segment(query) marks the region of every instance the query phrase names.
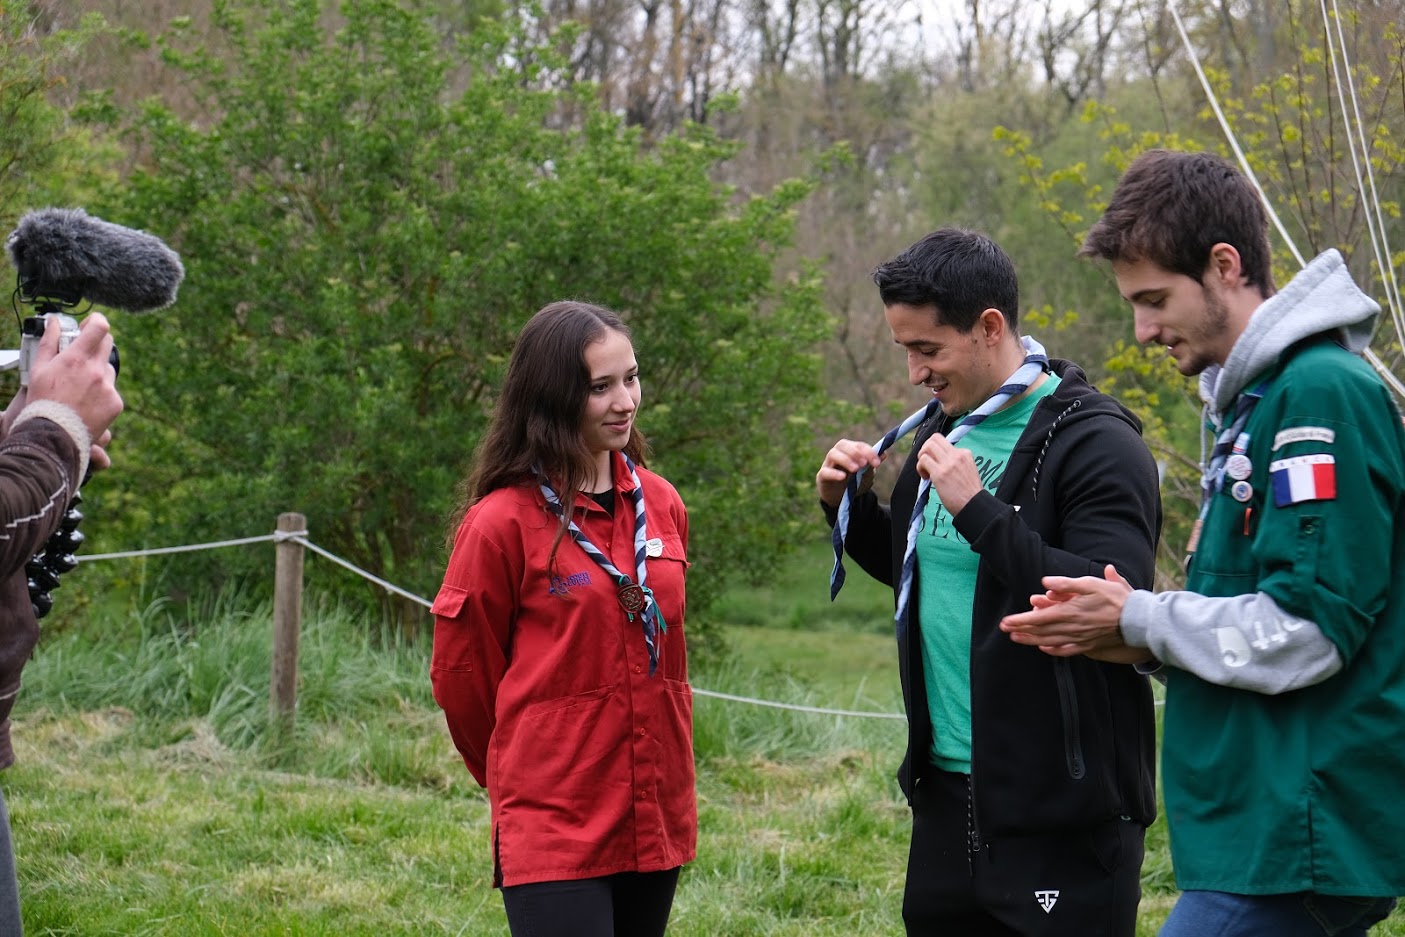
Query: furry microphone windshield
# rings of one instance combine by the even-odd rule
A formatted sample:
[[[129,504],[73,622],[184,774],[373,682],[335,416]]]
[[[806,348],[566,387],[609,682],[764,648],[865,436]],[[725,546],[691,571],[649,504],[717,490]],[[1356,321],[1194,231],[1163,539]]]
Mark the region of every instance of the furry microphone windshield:
[[[184,272],[178,255],[156,236],[97,219],[81,209],[48,208],[25,214],[5,244],[19,277],[19,290],[26,301],[46,299],[72,306],[84,298],[97,305],[132,312],[160,309],[173,303]]]

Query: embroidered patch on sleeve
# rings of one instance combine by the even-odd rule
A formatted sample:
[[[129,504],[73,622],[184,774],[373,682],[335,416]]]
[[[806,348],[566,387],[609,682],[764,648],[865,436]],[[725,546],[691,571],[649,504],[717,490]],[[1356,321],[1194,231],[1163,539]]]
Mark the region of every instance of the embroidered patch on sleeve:
[[[1282,430],[1275,435],[1271,450],[1276,451],[1286,445],[1298,442],[1321,442],[1331,445],[1335,439],[1335,431],[1329,427],[1302,426]]]
[[[1270,477],[1276,504],[1279,508],[1302,502],[1317,500],[1334,500],[1336,496],[1335,459],[1331,454],[1313,454],[1275,461],[1270,464]]]

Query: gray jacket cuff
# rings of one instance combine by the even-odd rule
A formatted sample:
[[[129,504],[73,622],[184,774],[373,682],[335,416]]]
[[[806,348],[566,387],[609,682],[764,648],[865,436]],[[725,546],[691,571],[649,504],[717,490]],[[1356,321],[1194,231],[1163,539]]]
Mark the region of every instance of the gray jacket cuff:
[[[1145,648],[1151,647],[1148,635],[1155,605],[1155,598],[1153,593],[1147,590],[1134,590],[1126,599],[1121,613],[1120,626],[1124,643],[1130,646]]]

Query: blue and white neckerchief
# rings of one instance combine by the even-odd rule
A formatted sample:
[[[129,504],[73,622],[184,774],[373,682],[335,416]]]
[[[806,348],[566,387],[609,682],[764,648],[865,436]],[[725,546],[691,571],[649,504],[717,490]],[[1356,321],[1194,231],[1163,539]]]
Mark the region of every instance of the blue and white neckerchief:
[[[960,420],[946,435],[947,440],[954,443],[1012,399],[1024,393],[1046,368],[1048,361],[1043,345],[1027,336],[1021,340],[1027,354],[1023,363],[991,397]],[[905,631],[912,584],[916,562],[916,545],[931,490],[930,480],[924,479],[919,485],[916,501],[908,526],[895,617],[900,636]]]
[[[1021,341],[1027,355],[1024,363],[1007,384],[948,433],[948,439],[954,442],[1014,395],[1004,394],[1010,383],[1028,374],[1024,384],[1016,393],[1022,393],[1038,373],[1029,368],[1032,363],[1037,365],[1040,372],[1047,364],[1047,357],[1041,344],[1029,336],[1024,336]],[[848,533],[852,501],[858,497],[859,482],[868,467],[864,465],[848,479],[837,513],[837,519],[832,534],[835,561],[831,576],[831,601],[836,598],[845,581],[843,562],[844,548]],[[888,431],[874,447],[876,454],[881,455],[897,441],[932,417],[940,409],[940,402],[934,397],[929,403],[903,420],[899,425]],[[924,510],[927,498],[926,490],[919,490],[919,507]],[[909,533],[909,555],[915,541]],[[929,483],[923,481],[923,489],[929,487]],[[920,509],[914,516],[920,517]],[[906,555],[903,567],[907,567]]]
[[[636,612],[640,617],[649,657],[649,675],[654,676],[659,657],[655,632],[666,632],[666,623],[653,594],[646,582],[647,524],[643,489],[633,463],[627,456],[623,456],[634,486],[628,494],[633,502],[635,518],[634,547],[637,581],[622,572],[586,537],[573,520],[568,522],[570,535],[581,547],[614,581],[618,589],[618,598],[629,620],[633,622]],[[563,507],[557,494],[543,477],[540,487],[549,509],[559,518],[563,516]]]
[[[1222,490],[1228,461],[1231,454],[1242,453],[1247,447],[1248,439],[1243,431],[1255,406],[1263,396],[1269,383],[1266,379],[1251,389],[1243,391],[1236,400],[1232,418],[1226,422],[1216,438],[1209,462],[1201,476],[1202,502],[1186,549],[1187,559],[1195,553],[1200,535],[1214,495]]]
[[[845,583],[846,573],[843,564],[843,558],[850,520],[852,502],[858,498],[860,480],[869,467],[865,464],[849,477],[838,508],[836,522],[832,531],[832,544],[835,556],[830,585],[830,597],[833,602]],[[906,418],[897,426],[889,430],[874,447],[876,454],[880,456],[896,442],[934,415],[940,408],[940,401],[934,396],[926,405]]]

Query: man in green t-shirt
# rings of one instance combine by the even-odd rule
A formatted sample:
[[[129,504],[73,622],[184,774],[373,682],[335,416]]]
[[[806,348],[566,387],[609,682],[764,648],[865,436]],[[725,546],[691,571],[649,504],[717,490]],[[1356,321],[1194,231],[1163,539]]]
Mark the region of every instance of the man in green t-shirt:
[[[1002,616],[1025,609],[1043,574],[1088,575],[1114,563],[1131,581],[1150,586],[1161,516],[1156,467],[1133,415],[1090,385],[1080,369],[1018,334],[1018,284],[1011,259],[990,239],[973,232],[944,228],[925,237],[873,273],[893,340],[906,350],[909,380],[932,394],[924,415],[905,422],[917,435],[887,505],[849,481],[878,465],[880,452],[862,441],[841,440],[828,452],[816,478],[819,497],[845,551],[870,575],[894,588],[899,668],[909,722],[908,752],[898,774],[914,816],[902,915],[909,936],[1131,937],[1135,930],[1145,827],[1155,818],[1153,705],[1147,679],[1131,666],[1082,658],[1058,659],[1010,642],[997,626]]]
[[[1152,150],[1132,162],[1081,253],[1110,261],[1120,291],[1132,306],[1138,340],[1165,346],[1183,374],[1198,375],[1216,442],[1202,481],[1203,507],[1191,538],[1186,590],[1155,594],[1134,588],[1109,569],[1103,577],[1047,578],[1031,612],[1008,617],[1002,625],[1020,645],[1042,645],[1052,656],[1143,653],[1162,662],[1167,685],[1162,776],[1175,873],[1182,892],[1161,937],[1295,937],[1308,934],[1364,935],[1405,889],[1405,814],[1399,809],[1405,774],[1405,430],[1388,388],[1361,358],[1380,308],[1354,285],[1338,252],[1327,250],[1276,293],[1271,276],[1266,213],[1250,181],[1220,157]]]

